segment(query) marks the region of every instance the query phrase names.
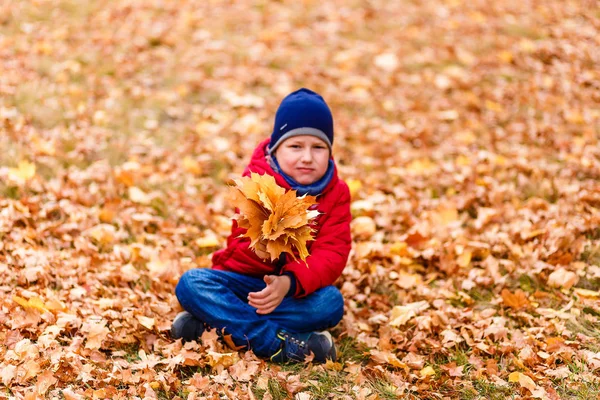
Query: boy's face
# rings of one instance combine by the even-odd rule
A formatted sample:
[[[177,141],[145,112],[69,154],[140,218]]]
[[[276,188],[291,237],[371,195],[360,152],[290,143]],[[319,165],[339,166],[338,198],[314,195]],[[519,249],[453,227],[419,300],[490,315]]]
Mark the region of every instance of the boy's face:
[[[294,179],[298,184],[307,185],[311,184],[322,178],[327,171],[329,158],[329,149],[326,143],[322,140],[314,136],[308,135],[299,135],[286,140],[275,150],[275,156],[283,172]]]

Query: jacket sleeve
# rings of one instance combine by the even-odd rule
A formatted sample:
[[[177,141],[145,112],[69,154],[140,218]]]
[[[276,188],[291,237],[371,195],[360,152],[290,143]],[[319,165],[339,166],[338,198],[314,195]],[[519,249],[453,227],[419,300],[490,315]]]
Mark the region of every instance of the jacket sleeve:
[[[346,265],[351,247],[351,237],[350,224],[351,220],[350,205],[350,193],[348,187],[345,183],[341,183],[340,195],[331,209],[330,215],[323,215],[324,220],[315,239],[312,243],[305,264],[302,260],[292,261],[283,266],[282,273],[289,272],[293,273],[296,278],[296,292],[294,297],[304,297],[321,288],[332,284],[341,274]]]

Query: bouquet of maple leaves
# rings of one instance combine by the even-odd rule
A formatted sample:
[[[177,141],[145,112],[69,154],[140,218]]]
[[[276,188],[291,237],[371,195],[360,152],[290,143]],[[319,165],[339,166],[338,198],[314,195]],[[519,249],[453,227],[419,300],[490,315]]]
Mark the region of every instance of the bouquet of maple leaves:
[[[282,253],[287,253],[296,261],[296,253],[304,263],[309,255],[307,248],[307,242],[313,240],[313,229],[308,224],[320,214],[317,210],[310,210],[311,206],[316,204],[316,197],[305,195],[298,198],[295,190],[286,190],[276,184],[274,176],[252,173],[250,177],[244,177],[238,180],[234,180],[235,184],[230,190],[230,199],[239,210],[239,214],[236,218],[239,226],[247,229],[246,233],[241,236],[250,238],[250,247],[261,259],[274,261],[279,258]]]

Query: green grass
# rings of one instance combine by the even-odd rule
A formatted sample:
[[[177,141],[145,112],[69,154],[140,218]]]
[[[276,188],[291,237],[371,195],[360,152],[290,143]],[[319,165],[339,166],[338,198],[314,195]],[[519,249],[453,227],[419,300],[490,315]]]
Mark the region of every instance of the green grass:
[[[336,397],[340,397],[346,392],[341,388],[348,380],[347,374],[342,372],[328,371],[324,372],[316,371],[309,376],[309,385],[306,390],[318,399],[325,398],[332,394]],[[319,382],[316,384],[312,383],[314,382]]]
[[[9,199],[18,200],[21,196],[21,192],[17,186],[14,186],[10,185],[0,182],[0,197],[9,198]]]
[[[388,400],[394,400],[399,398],[399,393],[398,388],[389,382],[381,379],[369,381],[369,385],[378,396],[378,398]],[[411,398],[409,397],[403,397],[406,398]]]
[[[479,305],[484,302],[486,305],[494,298],[494,294],[491,289],[482,287],[476,287],[466,293]]]
[[[525,292],[529,293],[533,293],[536,291],[541,289],[542,287],[537,279],[535,279],[528,274],[523,274],[519,276],[518,281],[519,288]]]
[[[589,290],[593,290],[597,291],[600,290],[600,278],[591,278],[587,276],[582,276],[579,280],[575,286],[575,287]]]
[[[542,179],[541,183],[533,179],[529,182],[525,183],[522,187],[519,188],[521,194],[521,198],[524,202],[532,198],[539,198],[547,201],[552,204],[556,203],[560,197],[560,193],[553,180],[551,179]]]
[[[562,380],[555,382],[555,388],[561,399],[566,400],[570,399],[577,400],[581,400],[596,399],[600,398],[600,383],[583,381],[574,383],[571,379],[566,380]]]
[[[473,388],[466,388],[460,391],[458,398],[465,400],[498,400],[513,399],[517,397],[518,393],[511,387],[506,387],[500,386],[483,379],[473,381]]]
[[[373,289],[373,293],[385,296],[390,305],[394,306],[402,303],[402,301],[400,292],[403,291],[397,287],[392,283],[386,283],[385,280],[377,283]]]
[[[344,363],[350,361],[363,363],[369,360],[368,348],[363,344],[359,343],[356,339],[348,336],[346,336],[337,341],[336,345],[338,353],[338,361]]]
[[[509,36],[522,37],[530,39],[535,40],[543,39],[545,37],[544,33],[536,29],[529,25],[510,24],[503,27],[503,32]]]
[[[281,400],[288,399],[290,395],[280,382],[274,379],[269,379],[268,384],[268,390],[274,400]]]
[[[592,265],[600,266],[600,243],[595,241],[592,243],[587,245],[584,250],[581,254],[579,258],[580,260]],[[594,237],[600,235],[595,232],[591,234],[591,238],[598,239]]]
[[[584,314],[577,317],[566,322],[566,327],[574,334],[580,333],[586,336],[598,339],[600,339],[600,323],[597,318],[590,315],[592,313]],[[592,321],[593,318],[596,321]]]

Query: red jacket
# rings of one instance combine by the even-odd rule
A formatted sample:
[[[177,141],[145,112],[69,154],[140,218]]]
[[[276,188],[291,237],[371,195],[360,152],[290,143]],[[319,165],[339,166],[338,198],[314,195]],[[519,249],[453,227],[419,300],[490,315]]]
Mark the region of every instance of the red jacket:
[[[250,238],[240,238],[241,234],[245,233],[245,229],[238,227],[237,222],[233,220],[232,231],[227,240],[227,247],[214,253],[212,260],[214,269],[230,271],[256,277],[272,274],[278,275],[288,272],[293,274],[296,279],[296,288],[295,297],[305,296],[320,288],[330,285],[339,277],[346,264],[351,247],[350,224],[351,220],[350,205],[350,193],[347,184],[337,176],[337,170],[334,170],[333,178],[324,190],[317,198],[319,215],[316,219],[315,234],[315,240],[308,243],[307,247],[310,254],[306,261],[307,265],[301,260],[294,261],[290,256],[286,258],[287,262],[280,267],[277,261],[273,262],[262,260],[249,248]],[[273,175],[279,186],[290,189],[289,185],[281,175],[274,172],[264,156],[270,139],[261,142],[253,153],[250,163],[243,173],[244,176],[249,176],[251,172]]]

